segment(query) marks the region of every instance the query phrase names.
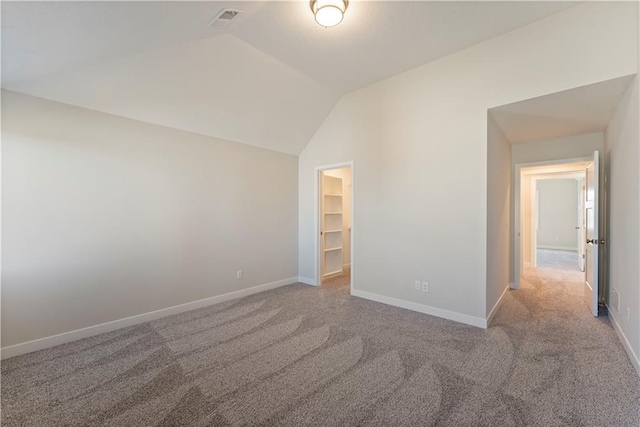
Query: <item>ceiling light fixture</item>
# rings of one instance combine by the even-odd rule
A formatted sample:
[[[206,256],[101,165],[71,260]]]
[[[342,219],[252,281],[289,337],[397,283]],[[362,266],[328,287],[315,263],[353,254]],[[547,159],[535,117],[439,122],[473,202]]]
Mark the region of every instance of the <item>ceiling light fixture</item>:
[[[332,27],[339,24],[343,20],[344,14],[348,6],[348,0],[311,0],[310,5],[311,9],[314,14],[315,19],[318,24],[325,27]]]

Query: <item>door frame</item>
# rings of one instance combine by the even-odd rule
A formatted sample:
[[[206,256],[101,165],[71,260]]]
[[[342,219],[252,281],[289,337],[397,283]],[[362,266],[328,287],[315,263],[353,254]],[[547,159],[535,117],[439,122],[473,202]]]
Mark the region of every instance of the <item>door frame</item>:
[[[533,268],[537,268],[537,247],[540,218],[540,201],[538,185],[538,178],[535,174],[531,179],[531,183],[530,194],[531,198],[530,202],[531,210],[531,224],[530,237],[531,265]]]
[[[315,286],[322,286],[321,258],[322,254],[320,249],[321,241],[320,242],[321,212],[320,176],[321,172],[329,170],[345,168],[350,167],[351,182],[350,197],[351,204],[350,217],[350,225],[351,229],[350,236],[350,294],[353,294],[354,288],[354,274],[355,266],[354,251],[355,207],[355,179],[354,160],[350,161],[314,167],[315,176],[314,181],[314,208],[315,212],[314,217],[314,262]]]
[[[523,163],[519,163],[514,165],[513,175],[514,181],[512,197],[514,202],[513,231],[513,259],[512,263],[513,277],[513,281],[511,289],[518,289],[520,288],[523,265],[521,246],[522,241],[520,237],[521,231],[521,171],[523,168],[549,166],[588,162],[592,159],[589,156],[585,157],[580,157],[564,159],[556,159],[547,161]]]
[[[586,175],[578,180],[578,195],[579,199],[578,214],[578,226],[581,228],[577,231],[578,235],[578,251],[580,263],[580,270],[586,273],[586,220],[585,211],[586,189]]]

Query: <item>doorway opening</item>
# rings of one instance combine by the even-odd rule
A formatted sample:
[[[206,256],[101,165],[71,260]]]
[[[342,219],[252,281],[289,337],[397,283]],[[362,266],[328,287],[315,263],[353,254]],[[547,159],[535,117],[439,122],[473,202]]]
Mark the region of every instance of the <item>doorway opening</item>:
[[[316,186],[317,190],[317,234],[316,283],[320,286],[351,291],[353,287],[353,233],[352,229],[353,207],[353,162],[344,163],[317,168]]]
[[[604,170],[610,160],[603,157],[608,131],[616,110],[633,80],[634,74],[493,107],[488,110],[487,131],[487,216],[487,312],[490,319],[505,294],[503,286],[508,281],[508,288],[532,291],[543,301],[559,301],[574,302],[574,296],[581,296],[592,315],[598,316],[598,306],[607,301],[608,255],[606,234],[607,214],[607,175]],[[579,188],[586,187],[579,200],[584,212],[581,216],[575,215],[574,229],[564,226],[565,239],[577,238],[577,244],[569,243],[550,225],[541,224],[543,214],[538,211],[537,204],[545,202],[536,199],[542,179],[533,179],[524,172],[543,173],[526,168],[555,168],[555,170],[545,170],[546,174],[573,172],[566,167],[575,167],[585,174],[577,178]],[[528,271],[538,272],[545,271],[558,273],[551,277],[533,274],[523,280]],[[532,217],[525,225],[524,213],[527,209]],[[580,300],[575,310],[585,310]],[[564,283],[565,290],[558,292]],[[571,268],[551,268],[566,266]]]
[[[566,291],[582,297],[594,316],[598,315],[599,292],[598,281],[598,270],[599,256],[597,235],[598,211],[598,176],[599,152],[595,151],[593,157],[516,165],[515,207],[515,240],[514,288],[518,289],[522,281],[532,282],[541,279],[551,283],[564,283],[567,287]]]
[[[521,257],[525,268],[542,268],[585,272],[585,217],[584,206],[586,169],[587,163],[581,162],[572,164],[559,165],[552,167],[526,167],[521,169],[521,186],[522,248]]]

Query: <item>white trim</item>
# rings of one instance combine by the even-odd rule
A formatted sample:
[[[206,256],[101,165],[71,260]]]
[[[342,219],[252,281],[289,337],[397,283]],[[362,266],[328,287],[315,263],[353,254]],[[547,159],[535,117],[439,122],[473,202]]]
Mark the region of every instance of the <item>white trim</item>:
[[[261,285],[199,300],[124,318],[63,333],[5,347],[0,350],[0,358],[4,359],[48,348],[104,333],[131,326],[172,315],[251,295],[297,282],[298,277],[293,277]]]
[[[319,180],[320,172],[327,170],[338,169],[346,167],[350,167],[351,181],[350,196],[351,200],[350,211],[350,257],[351,263],[354,263],[354,239],[355,207],[355,177],[354,160],[345,162],[314,167],[314,178],[315,182],[314,189],[314,264],[314,273],[315,279],[314,284],[320,285],[322,281],[320,270],[320,243],[319,239],[320,231],[320,208],[319,204],[320,196],[320,185]],[[350,294],[354,296],[354,268],[350,269]]]
[[[316,282],[314,279],[301,276],[298,277],[298,282],[301,283],[313,286],[317,286]]]
[[[489,326],[499,307],[503,302],[504,301],[504,297],[508,291],[512,288],[513,284],[511,282],[504,290],[500,297],[490,312],[488,316],[486,321],[487,325],[487,327]]]
[[[565,251],[578,252],[578,248],[573,247],[555,246],[543,245],[539,245],[538,244],[537,249],[543,249],[558,250]]]
[[[537,187],[537,182],[535,174],[531,179],[530,197],[531,195],[530,205],[531,209],[530,222],[530,249],[532,267],[537,268],[537,246],[539,226],[539,217],[540,219],[539,210],[540,206],[539,201],[539,191]]]
[[[521,244],[520,234],[521,230],[521,170],[522,168],[579,163],[589,161],[591,157],[576,157],[578,158],[560,159],[547,161],[523,163],[518,163],[513,165],[513,179],[512,198],[514,202],[513,233],[513,266],[514,278],[513,289],[520,289],[521,274],[523,270],[520,244]]]
[[[477,327],[483,328],[487,328],[487,321],[484,319],[459,313],[438,308],[385,296],[360,290],[353,290],[351,295],[369,300],[418,312],[458,322]]]
[[[638,375],[640,375],[640,358],[636,355],[629,342],[626,336],[617,322],[614,316],[610,314],[609,316],[608,316],[613,326],[613,328],[618,336],[630,360]],[[607,308],[611,314],[612,311],[607,304]]]

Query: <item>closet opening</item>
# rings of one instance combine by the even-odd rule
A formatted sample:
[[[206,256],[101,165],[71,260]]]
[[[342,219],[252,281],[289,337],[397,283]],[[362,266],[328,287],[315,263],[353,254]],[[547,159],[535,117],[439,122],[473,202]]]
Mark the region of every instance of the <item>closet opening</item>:
[[[353,210],[353,162],[346,163],[317,168],[317,187],[318,202],[316,235],[317,239],[316,284],[324,287],[338,288],[346,290],[350,293],[353,288],[353,230],[352,226]]]

